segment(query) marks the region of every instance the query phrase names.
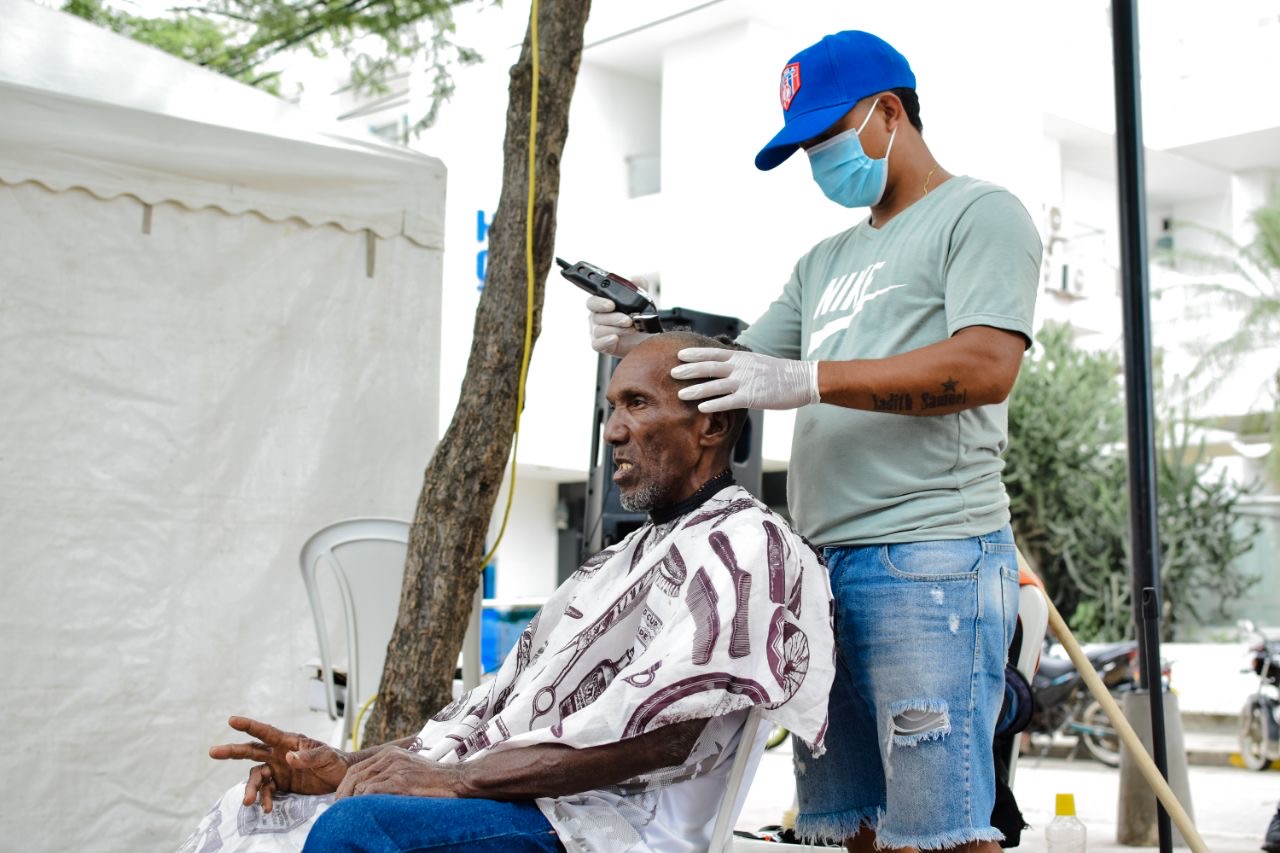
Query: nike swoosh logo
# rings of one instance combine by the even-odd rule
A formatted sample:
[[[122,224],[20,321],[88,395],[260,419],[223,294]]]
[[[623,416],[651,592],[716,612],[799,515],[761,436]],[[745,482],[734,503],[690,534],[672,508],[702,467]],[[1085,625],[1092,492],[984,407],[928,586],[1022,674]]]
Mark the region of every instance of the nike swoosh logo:
[[[860,298],[854,309],[848,316],[836,318],[826,323],[819,329],[810,334],[808,356],[812,356],[817,349],[829,338],[838,332],[848,328],[852,321],[862,310],[868,302],[884,294],[907,285],[905,283],[890,286],[864,295]]]

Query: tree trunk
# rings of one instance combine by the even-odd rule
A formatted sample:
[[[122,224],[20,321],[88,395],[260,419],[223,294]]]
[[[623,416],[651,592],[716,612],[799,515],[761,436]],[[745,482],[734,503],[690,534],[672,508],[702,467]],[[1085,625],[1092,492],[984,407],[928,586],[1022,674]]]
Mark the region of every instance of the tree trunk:
[[[389,645],[381,687],[363,740],[377,744],[416,733],[429,717],[450,701],[451,684],[475,590],[480,579],[487,531],[511,447],[525,325],[527,279],[525,245],[528,180],[528,143],[532,73],[530,35],[527,31],[521,57],[512,68],[505,135],[502,191],[489,234],[489,256],[486,285],[479,301],[470,356],[457,409],[426,470],[410,536],[399,616]],[[538,20],[540,65],[534,217],[534,339],[538,334],[544,287],[553,253],[561,155],[568,130],[569,107],[579,67],[590,0],[541,0]]]

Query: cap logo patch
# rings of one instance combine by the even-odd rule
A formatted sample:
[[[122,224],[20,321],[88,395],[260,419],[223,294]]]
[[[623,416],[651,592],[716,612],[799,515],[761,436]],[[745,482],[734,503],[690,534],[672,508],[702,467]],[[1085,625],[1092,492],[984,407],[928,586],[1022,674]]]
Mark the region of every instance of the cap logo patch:
[[[780,99],[784,111],[789,110],[793,100],[801,85],[800,70],[799,63],[793,63],[786,66],[781,74],[780,93]]]

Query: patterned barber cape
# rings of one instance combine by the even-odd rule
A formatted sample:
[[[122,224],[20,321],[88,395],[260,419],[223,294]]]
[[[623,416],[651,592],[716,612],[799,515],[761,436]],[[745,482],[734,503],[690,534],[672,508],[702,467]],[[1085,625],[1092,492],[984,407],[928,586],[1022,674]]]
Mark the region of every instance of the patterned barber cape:
[[[556,743],[581,748],[613,743],[680,721],[709,719],[687,761],[602,790],[536,801],[569,851],[705,850],[747,709],[762,705],[764,716],[821,750],[835,659],[828,574],[813,549],[782,520],[738,485],[729,485],[681,517],[644,525],[621,542],[589,559],[558,589],[528,627],[495,676],[438,712],[419,733],[420,753],[441,762],[454,762],[533,744]],[[308,810],[299,839],[326,804]],[[232,790],[222,802],[227,809],[239,808]]]

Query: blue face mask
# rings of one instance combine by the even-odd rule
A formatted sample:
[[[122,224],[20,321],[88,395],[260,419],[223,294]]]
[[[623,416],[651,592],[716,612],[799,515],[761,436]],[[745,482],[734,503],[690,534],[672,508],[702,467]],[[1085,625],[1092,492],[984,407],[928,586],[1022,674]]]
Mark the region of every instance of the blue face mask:
[[[896,134],[896,126],[891,136],[883,159],[872,159],[864,152],[859,139],[860,132],[865,127],[878,103],[877,98],[860,127],[842,132],[807,150],[814,179],[827,197],[842,206],[853,208],[874,206],[881,200],[887,183],[887,162]]]

